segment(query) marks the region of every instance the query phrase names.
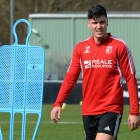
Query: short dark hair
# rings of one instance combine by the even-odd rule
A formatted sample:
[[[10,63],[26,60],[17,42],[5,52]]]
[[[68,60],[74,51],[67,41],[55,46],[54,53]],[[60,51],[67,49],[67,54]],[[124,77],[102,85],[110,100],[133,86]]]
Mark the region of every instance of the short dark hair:
[[[96,5],[92,7],[88,10],[88,19],[96,19],[101,16],[105,15],[104,16],[107,18],[107,13],[105,8],[100,5]]]

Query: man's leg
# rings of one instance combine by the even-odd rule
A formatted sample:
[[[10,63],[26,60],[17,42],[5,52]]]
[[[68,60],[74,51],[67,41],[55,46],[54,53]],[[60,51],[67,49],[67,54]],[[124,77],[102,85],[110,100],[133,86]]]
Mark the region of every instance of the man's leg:
[[[122,116],[121,114],[113,112],[107,112],[103,114],[100,119],[98,124],[97,135],[95,140],[117,140],[117,133],[118,133],[121,120]]]
[[[84,128],[85,136],[86,140],[95,140],[97,132],[97,123],[95,119],[94,120],[94,116],[88,115],[87,116],[83,116],[83,120]]]
[[[121,114],[113,112],[106,112],[106,113],[98,115],[93,115],[83,116],[83,121],[85,134],[86,140],[117,140],[117,135],[119,128],[122,116]]]

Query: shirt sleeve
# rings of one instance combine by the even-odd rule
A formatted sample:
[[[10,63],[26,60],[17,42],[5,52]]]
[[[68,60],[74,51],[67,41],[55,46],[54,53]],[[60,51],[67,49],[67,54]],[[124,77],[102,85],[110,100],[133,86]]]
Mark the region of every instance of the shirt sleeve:
[[[129,47],[128,48],[127,44],[124,44],[124,46],[121,46],[121,47],[118,54],[119,54],[118,59],[119,57],[119,62],[120,68],[125,79],[127,84],[129,96],[130,102],[130,115],[139,116],[139,103],[138,92],[138,88],[137,81],[135,77],[135,68],[133,60]]]
[[[80,52],[80,46],[78,45],[76,45],[73,52],[73,56],[68,70],[65,78],[61,86],[60,90],[58,94],[58,96],[55,103],[54,102],[53,107],[60,106],[62,106],[63,103],[73,88],[77,81],[81,70],[80,61],[81,57]]]

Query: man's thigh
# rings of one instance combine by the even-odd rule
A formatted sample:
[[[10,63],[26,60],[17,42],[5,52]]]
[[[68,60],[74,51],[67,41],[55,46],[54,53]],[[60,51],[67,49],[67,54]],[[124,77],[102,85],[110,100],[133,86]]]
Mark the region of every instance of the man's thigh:
[[[116,138],[114,139],[117,140],[117,135],[119,128],[122,116],[123,115],[113,112],[106,112],[106,113],[98,115],[93,115],[83,116],[84,129],[86,138],[86,140],[96,140],[94,139],[98,140],[102,135],[99,134],[108,134],[104,136],[112,137]],[[97,137],[98,139],[95,138]],[[103,138],[101,139],[103,140]]]
[[[97,133],[96,138],[95,140],[115,140],[115,137],[114,136],[103,133]]]
[[[112,136],[116,139],[114,140],[117,140],[117,136],[119,129],[120,124],[122,117],[122,115],[118,113],[112,112],[106,112],[100,119],[100,120],[98,124],[98,129],[97,133],[104,133]],[[102,140],[104,140],[103,138]]]
[[[86,140],[95,140],[97,132],[97,122],[98,124],[97,120],[95,120],[94,116],[88,115],[84,116],[83,115],[83,120],[84,128],[85,136]]]

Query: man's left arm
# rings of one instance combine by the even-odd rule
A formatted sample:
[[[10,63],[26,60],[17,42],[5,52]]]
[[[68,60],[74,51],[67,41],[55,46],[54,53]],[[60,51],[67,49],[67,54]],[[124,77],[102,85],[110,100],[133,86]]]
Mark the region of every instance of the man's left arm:
[[[127,80],[127,85],[129,94],[130,102],[130,108],[131,106],[130,114],[128,118],[128,126],[130,127],[130,131],[132,131],[138,128],[140,124],[139,111],[139,102],[138,93],[137,82],[134,74],[132,74],[130,79],[129,80],[128,82]]]
[[[120,48],[118,55],[119,53],[119,62],[120,68],[125,79],[127,83],[128,90],[130,102],[130,114],[128,118],[128,123],[129,127],[131,127],[130,131],[132,131],[138,128],[140,124],[139,119],[139,103],[138,92],[138,88],[137,81],[135,77],[135,68],[133,60],[129,47],[128,48],[127,44],[124,44],[124,46]]]

